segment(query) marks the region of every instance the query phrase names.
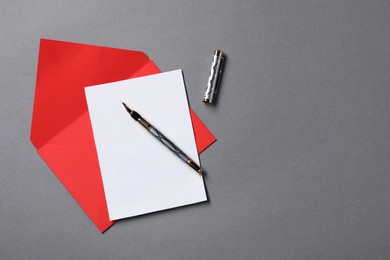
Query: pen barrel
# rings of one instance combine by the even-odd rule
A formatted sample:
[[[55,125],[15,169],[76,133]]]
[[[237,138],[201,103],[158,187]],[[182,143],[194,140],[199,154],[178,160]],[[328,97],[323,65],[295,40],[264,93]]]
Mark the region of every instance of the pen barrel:
[[[179,148],[158,130],[154,127],[152,125],[149,129],[149,133],[151,134],[157,139],[165,146],[174,153],[181,159],[199,173],[203,172],[202,171],[201,167],[199,166],[188,156]]]

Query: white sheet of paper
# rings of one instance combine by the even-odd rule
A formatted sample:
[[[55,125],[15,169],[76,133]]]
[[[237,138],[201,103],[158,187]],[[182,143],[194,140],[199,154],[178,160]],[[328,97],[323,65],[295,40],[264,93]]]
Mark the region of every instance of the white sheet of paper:
[[[121,102],[123,102],[136,111],[172,141],[198,164],[199,161],[183,77],[181,69],[168,72],[122,81],[94,86],[85,88],[87,101],[104,187],[110,219],[114,220],[205,201],[207,200],[202,176],[197,173],[189,166],[163,145],[128,114]]]

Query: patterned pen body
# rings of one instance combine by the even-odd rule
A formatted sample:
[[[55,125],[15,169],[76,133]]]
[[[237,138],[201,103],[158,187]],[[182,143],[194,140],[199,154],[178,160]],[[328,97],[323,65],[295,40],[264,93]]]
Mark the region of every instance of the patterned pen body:
[[[181,150],[158,130],[154,127],[152,125],[149,129],[149,132],[155,137],[164,145],[181,159],[194,169],[196,171],[201,174],[202,170],[191,158],[190,158]]]
[[[151,134],[170,150],[191,167],[200,174],[202,173],[202,168],[199,166],[188,156],[171,141],[166,137],[157,129],[153,126],[147,121],[143,118],[135,111],[128,108],[126,104],[122,103],[125,108],[132,118],[138,122],[148,130],[150,134]]]

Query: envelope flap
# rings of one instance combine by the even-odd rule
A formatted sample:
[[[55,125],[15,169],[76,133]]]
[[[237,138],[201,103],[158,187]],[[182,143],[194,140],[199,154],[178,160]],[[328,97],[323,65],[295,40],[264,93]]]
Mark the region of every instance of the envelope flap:
[[[95,146],[88,112],[86,112],[53,138],[46,144],[37,151],[57,177],[101,232],[103,232],[115,222],[109,220],[107,207]]]
[[[87,111],[87,107],[84,92],[84,87],[114,81],[123,80],[128,78],[147,63],[149,59],[143,52],[82,44],[44,39],[41,39],[38,63],[37,77],[31,133],[31,140],[38,150],[41,147],[57,134]]]

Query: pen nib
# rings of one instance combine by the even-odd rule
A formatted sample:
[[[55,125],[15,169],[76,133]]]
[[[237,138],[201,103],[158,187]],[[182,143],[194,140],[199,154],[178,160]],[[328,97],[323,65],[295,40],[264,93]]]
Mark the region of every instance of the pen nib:
[[[121,102],[125,108],[127,112],[131,114],[132,112],[133,111],[129,108],[127,106],[124,102],[121,101]]]

